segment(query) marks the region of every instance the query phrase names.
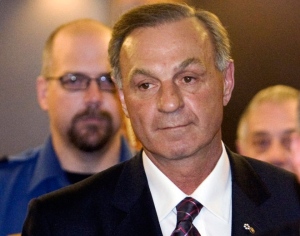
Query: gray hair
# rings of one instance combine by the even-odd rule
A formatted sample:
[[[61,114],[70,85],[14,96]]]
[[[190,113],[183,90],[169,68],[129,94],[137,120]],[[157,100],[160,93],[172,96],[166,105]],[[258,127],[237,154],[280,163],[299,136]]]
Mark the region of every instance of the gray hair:
[[[246,137],[248,130],[247,120],[249,116],[250,113],[254,110],[261,104],[267,102],[273,102],[278,104],[291,100],[297,101],[300,97],[299,96],[299,91],[296,89],[290,86],[282,85],[274,85],[261,90],[253,97],[243,112],[238,123],[237,130],[237,140],[244,140]]]
[[[196,10],[193,8],[186,5],[173,3],[156,3],[158,4],[143,5],[135,8],[127,12],[117,21],[113,28],[112,38],[109,45],[109,58],[112,68],[112,72],[118,86],[121,88],[122,86],[120,63],[120,51],[123,43],[128,35],[135,29],[143,27],[153,27],[161,24],[178,21],[187,18],[195,17],[206,26],[207,29],[211,36],[215,51],[215,65],[218,70],[223,71],[226,69],[231,58],[230,51],[230,42],[227,31],[222,24],[216,15],[210,12],[203,10]]]

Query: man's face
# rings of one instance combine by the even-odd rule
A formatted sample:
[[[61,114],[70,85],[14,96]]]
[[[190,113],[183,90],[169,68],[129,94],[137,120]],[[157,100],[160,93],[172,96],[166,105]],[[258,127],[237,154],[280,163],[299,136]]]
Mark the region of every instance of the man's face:
[[[44,85],[44,95],[40,99],[40,103],[43,109],[48,111],[50,122],[50,126],[53,139],[66,144],[75,146],[82,151],[91,152],[98,151],[106,145],[120,128],[121,124],[121,107],[116,93],[100,90],[96,82],[92,81],[86,90],[74,91],[69,91],[63,88],[59,80],[46,81],[43,79],[40,83]],[[110,68],[108,62],[107,47],[110,37],[109,33],[105,34],[95,32],[91,34],[78,36],[64,33],[59,34],[55,40],[53,50],[53,74],[50,76],[61,76],[67,73],[81,73],[94,78],[104,73],[110,72]]]
[[[292,136],[291,143],[291,161],[293,165],[294,169],[294,173],[298,176],[298,181],[300,181],[300,135],[299,131]]]
[[[240,142],[240,153],[249,156],[265,161],[288,170],[292,170],[290,159],[290,145],[292,134],[296,131],[297,117],[296,109],[297,105],[297,101],[293,100],[289,100],[281,103],[264,102],[251,111],[246,122],[247,132],[245,140]]]
[[[156,27],[139,28],[133,31],[125,40],[121,49],[120,59],[123,87],[119,92],[124,111],[130,118],[135,132],[149,156],[154,155],[171,159],[177,159],[193,155],[200,152],[220,145],[221,134],[220,130],[223,112],[223,105],[226,105],[230,98],[233,85],[233,63],[229,64],[229,69],[222,73],[216,69],[214,59],[214,52],[209,35],[202,25],[195,19],[186,19],[177,22],[164,24]]]

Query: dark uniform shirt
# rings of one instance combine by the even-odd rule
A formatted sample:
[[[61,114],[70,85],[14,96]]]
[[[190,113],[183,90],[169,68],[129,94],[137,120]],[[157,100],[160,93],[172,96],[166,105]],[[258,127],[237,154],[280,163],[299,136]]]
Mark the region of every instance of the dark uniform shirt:
[[[23,223],[25,219],[28,204],[31,199],[69,185],[70,183],[68,176],[61,167],[52,145],[51,136],[44,145],[24,152],[15,156],[10,156],[5,160],[0,162],[0,236],[21,232]],[[133,154],[126,140],[122,137],[120,156],[120,163],[132,157]]]

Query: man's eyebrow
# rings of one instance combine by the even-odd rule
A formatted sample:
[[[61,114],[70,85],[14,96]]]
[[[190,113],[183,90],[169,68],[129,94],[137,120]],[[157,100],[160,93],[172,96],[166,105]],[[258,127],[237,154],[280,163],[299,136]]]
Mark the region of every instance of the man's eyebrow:
[[[182,70],[186,68],[190,65],[195,64],[197,64],[203,67],[205,67],[204,66],[201,60],[197,58],[193,57],[191,58],[189,58],[180,63],[178,67],[177,68],[178,70]],[[152,77],[154,78],[155,76],[151,71],[139,68],[136,68],[130,73],[129,78],[132,78],[137,75],[144,75],[148,77]]]
[[[178,69],[182,69],[180,70],[184,69],[190,65],[195,64],[197,64],[203,67],[204,67],[203,63],[199,58],[191,57],[193,58],[189,58],[185,60],[181,63],[180,64],[178,67]]]
[[[148,77],[154,77],[154,76],[150,71],[143,69],[137,69],[139,68],[135,69],[129,74],[129,78],[132,78],[137,75],[144,75]]]
[[[253,138],[254,137],[269,136],[270,134],[266,131],[256,131],[252,133]]]
[[[282,133],[285,134],[290,134],[296,132],[296,128],[291,128],[286,130]]]

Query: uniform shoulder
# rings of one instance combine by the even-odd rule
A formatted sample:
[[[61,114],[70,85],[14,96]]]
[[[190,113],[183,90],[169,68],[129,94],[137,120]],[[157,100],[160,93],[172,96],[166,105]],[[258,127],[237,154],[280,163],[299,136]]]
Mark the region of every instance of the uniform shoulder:
[[[4,155],[0,157],[0,163],[4,163],[8,161],[8,159],[7,155]]]
[[[74,184],[65,187],[39,197],[39,201],[46,203],[46,205],[57,204],[62,206],[66,206],[70,203],[79,199],[85,199],[83,198],[91,199],[91,198],[102,199],[102,200],[111,198],[111,197],[114,192],[117,185],[120,184],[120,176],[124,175],[124,169],[126,169],[128,165],[132,165],[133,159],[131,159],[115,165],[86,179]]]
[[[0,158],[0,170],[3,169],[11,167],[26,165],[27,162],[28,164],[36,160],[39,155],[41,148],[42,147],[36,147],[38,148],[29,149],[18,154],[14,155],[5,155]]]

